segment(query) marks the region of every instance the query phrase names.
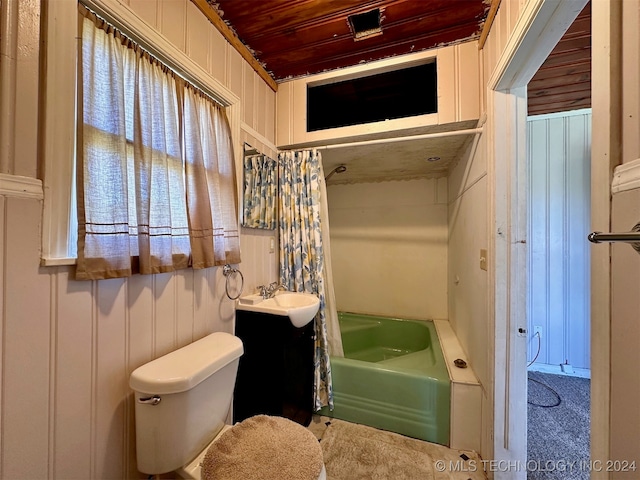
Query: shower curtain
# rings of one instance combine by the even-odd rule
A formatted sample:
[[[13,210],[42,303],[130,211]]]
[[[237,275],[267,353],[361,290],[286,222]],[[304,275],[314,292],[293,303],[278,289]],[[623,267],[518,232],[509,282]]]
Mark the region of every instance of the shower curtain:
[[[320,155],[317,150],[284,151],[278,154],[280,191],[279,200],[280,266],[280,282],[290,291],[307,292],[317,294],[320,300],[320,307],[315,319],[315,357],[314,400],[316,411],[326,405],[333,410],[333,397],[330,360],[330,354],[343,356],[331,276],[328,235],[328,216],[326,210],[326,188]]]

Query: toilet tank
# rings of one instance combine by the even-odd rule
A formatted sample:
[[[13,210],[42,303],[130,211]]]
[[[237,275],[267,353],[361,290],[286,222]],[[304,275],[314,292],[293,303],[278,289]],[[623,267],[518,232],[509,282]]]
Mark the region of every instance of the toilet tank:
[[[130,376],[130,387],[135,391],[135,411],[137,466],[139,471],[148,474],[159,474],[173,471],[195,458],[223,427],[231,405],[239,359],[243,352],[242,341],[229,333],[217,332],[139,367]]]

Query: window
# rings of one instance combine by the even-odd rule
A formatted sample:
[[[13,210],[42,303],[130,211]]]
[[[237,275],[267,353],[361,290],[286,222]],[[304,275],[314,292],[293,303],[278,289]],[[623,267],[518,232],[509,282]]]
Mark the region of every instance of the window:
[[[75,99],[76,43],[78,19],[77,5],[72,2],[48,2],[47,7],[46,53],[47,57],[44,87],[44,99],[43,178],[45,189],[42,261],[43,265],[75,264],[72,229],[69,224],[76,206],[73,190],[75,179],[74,163],[75,153]],[[193,267],[197,268],[240,261],[235,246],[237,242],[236,172],[231,158],[226,162],[214,164],[212,159],[192,148],[189,161],[182,139],[179,140],[180,149],[177,154],[165,152],[162,156],[155,143],[148,145],[143,142],[140,151],[150,159],[153,174],[146,179],[154,191],[153,200],[158,186],[157,165],[163,161],[170,186],[166,188],[173,198],[181,188],[190,202],[183,201],[182,206],[172,201],[167,208],[150,208],[150,223],[136,222],[132,234],[141,226],[143,235],[148,235],[160,212],[183,219],[171,228],[175,233],[185,229],[185,214],[197,207],[198,212],[210,210],[213,200],[229,199],[221,213],[212,212],[208,224],[200,222],[194,236],[200,239],[209,234],[211,248],[198,247],[197,255],[204,253],[208,259],[198,263],[192,255],[191,236],[189,234],[186,250],[182,241],[173,242],[170,257],[179,259],[194,258]],[[197,131],[204,132],[206,120],[218,118],[221,122],[211,124],[207,133],[227,135],[215,144],[208,139],[200,150],[213,147],[232,150],[230,127],[235,137],[239,136],[239,99],[231,92],[152,28],[145,24],[125,6],[95,0],[92,4],[100,15],[125,32],[135,32],[135,41],[148,47],[152,56],[161,60],[162,64],[146,55],[150,68],[154,64],[175,80],[180,109],[189,100],[202,123],[197,124]],[[229,231],[226,238],[220,229],[220,216],[236,230],[235,236]],[[135,154],[135,144],[129,131],[126,143],[126,158]],[[203,197],[201,186],[194,177],[196,171],[199,175],[204,171],[207,175]],[[138,269],[139,241],[131,249],[135,257],[132,272]],[[126,167],[127,193],[131,185],[132,171],[130,164]],[[221,254],[213,251],[214,244],[219,246],[221,237],[225,246]],[[196,194],[206,199],[205,207],[193,202]],[[127,216],[138,203],[127,203]],[[215,98],[224,108],[214,104],[209,97]],[[149,249],[150,257],[155,257],[157,250]],[[199,88],[191,86],[182,78],[187,78]],[[106,185],[105,176],[98,175],[103,181],[99,185]],[[103,119],[114,117],[111,111]],[[231,123],[226,122],[225,110]],[[113,175],[113,170],[107,168],[108,174]],[[170,71],[165,65],[169,65],[176,74]],[[108,156],[108,148],[101,151]],[[164,235],[154,235],[158,240]],[[134,43],[127,39],[129,47]]]
[[[159,273],[185,268],[191,264],[195,269],[240,261],[232,148],[228,123],[223,110],[120,32],[80,5],[83,18],[79,68],[77,173],[78,221],[78,261],[76,279],[95,279],[127,276],[133,273]]]

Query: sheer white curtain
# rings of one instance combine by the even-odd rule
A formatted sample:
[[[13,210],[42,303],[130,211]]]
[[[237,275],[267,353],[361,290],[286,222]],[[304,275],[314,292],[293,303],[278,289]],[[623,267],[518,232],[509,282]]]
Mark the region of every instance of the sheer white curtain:
[[[76,277],[80,279],[96,279],[166,272],[188,267],[200,268],[240,261],[237,219],[237,200],[231,139],[224,110],[199,93],[115,29],[79,5],[82,39],[79,51],[77,179],[78,205],[78,257]]]
[[[230,263],[240,263],[240,255],[235,168],[232,161],[233,153],[231,134],[225,112],[191,86],[185,84],[184,93],[184,122],[187,198],[188,211],[190,223],[193,268],[202,268]]]

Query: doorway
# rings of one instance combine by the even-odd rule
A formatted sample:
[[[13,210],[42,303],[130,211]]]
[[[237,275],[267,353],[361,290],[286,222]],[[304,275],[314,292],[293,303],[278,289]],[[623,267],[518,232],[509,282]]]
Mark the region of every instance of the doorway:
[[[493,232],[489,255],[493,260],[493,279],[489,283],[491,291],[490,316],[495,319],[494,363],[495,367],[493,437],[494,456],[496,460],[518,465],[526,465],[527,418],[521,414],[526,409],[527,381],[526,371],[527,359],[527,280],[526,271],[529,246],[527,242],[527,151],[526,147],[527,123],[527,84],[588,1],[552,2],[538,0],[527,3],[498,61],[488,85],[489,164],[489,190],[492,194],[489,210]],[[494,478],[525,479],[527,475],[526,469],[495,472]]]

